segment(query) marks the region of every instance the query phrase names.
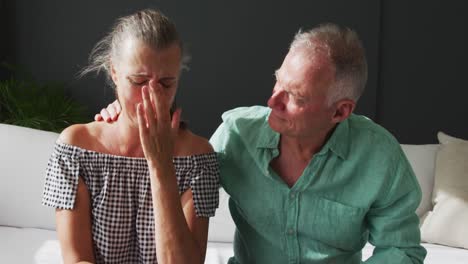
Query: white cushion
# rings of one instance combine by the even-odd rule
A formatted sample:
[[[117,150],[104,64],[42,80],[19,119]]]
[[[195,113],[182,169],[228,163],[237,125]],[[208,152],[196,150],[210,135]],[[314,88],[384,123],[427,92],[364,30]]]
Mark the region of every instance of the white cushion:
[[[402,144],[401,146],[409,161],[411,165],[419,183],[421,187],[422,193],[422,199],[420,204],[416,212],[419,217],[421,217],[430,210],[432,209],[432,194],[434,182],[434,171],[436,155],[437,151],[439,148],[439,144],[417,145],[408,145]]]
[[[48,230],[31,228],[18,228],[4,227],[0,226],[0,263],[34,264],[62,264],[62,258],[59,243],[56,237],[56,232]]]
[[[0,227],[0,263],[31,264],[62,264],[59,244],[56,238],[56,233],[52,231],[36,229],[23,229],[4,227]],[[468,250],[461,249],[437,245],[423,244],[428,252],[427,256],[424,262],[426,264],[440,264],[444,263],[455,264],[464,264],[468,263]],[[230,257],[233,256],[233,247],[232,243],[209,242],[207,248],[205,264],[225,264]],[[369,258],[372,254],[374,247],[367,243],[363,250],[363,260]]]
[[[55,230],[54,213],[54,209],[41,206],[42,194],[42,189],[47,162],[51,153],[58,134],[27,128],[9,125],[0,124],[0,183],[0,226],[33,227]]]
[[[439,132],[438,136],[441,146],[437,154],[435,180],[433,195],[434,208],[427,215],[422,221],[421,230],[422,239],[427,242],[441,244],[450,246],[468,248],[468,145],[468,141],[455,138]]]
[[[424,261],[424,264],[464,264],[468,263],[468,250],[461,249],[450,247],[438,245],[422,243],[422,245],[427,251],[427,255]],[[362,251],[362,259],[365,260],[372,256],[373,250],[376,248],[368,243],[367,243]]]
[[[204,264],[224,264],[228,263],[228,260],[234,255],[233,250],[233,244],[231,243],[215,242],[208,242],[205,260]]]
[[[229,196],[221,187],[219,191],[220,195],[219,201],[220,201],[219,207],[216,211],[215,216],[210,219],[208,238],[209,241],[218,242],[232,242],[233,240],[235,229],[235,225],[231,217],[228,204]]]

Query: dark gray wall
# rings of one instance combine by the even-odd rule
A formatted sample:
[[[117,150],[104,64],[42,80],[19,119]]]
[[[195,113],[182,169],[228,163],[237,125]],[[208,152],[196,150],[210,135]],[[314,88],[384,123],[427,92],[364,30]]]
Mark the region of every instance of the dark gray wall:
[[[9,49],[5,52],[14,63],[20,64],[31,71],[39,80],[58,80],[67,82],[73,96],[88,107],[90,113],[94,113],[114,99],[113,92],[105,86],[103,77],[88,76],[81,79],[75,79],[76,73],[86,64],[88,55],[94,44],[105,35],[116,18],[146,7],[159,8],[175,22],[192,55],[191,69],[183,74],[179,89],[178,100],[191,127],[196,132],[208,138],[220,122],[221,113],[233,107],[266,103],[274,84],[273,72],[280,66],[292,38],[299,28],[307,29],[322,22],[333,22],[356,29],[365,46],[369,63],[369,81],[364,95],[360,101],[357,112],[369,116],[388,129],[403,143],[431,143],[436,141],[436,131],[443,130],[454,135],[467,138],[468,126],[465,120],[468,112],[464,99],[468,95],[464,85],[467,56],[466,13],[468,9],[464,1],[408,1],[362,0],[296,1],[192,1],[173,0],[169,1],[120,1],[65,1],[53,0],[45,1],[2,1],[7,3],[7,23],[8,39],[2,33],[2,40],[7,39]]]
[[[468,88],[466,79],[468,68],[467,64],[468,60],[468,2],[460,0],[444,1],[438,0],[424,1],[382,1],[382,23],[380,76],[377,113],[377,120],[398,137],[399,141],[403,143],[437,143],[436,132],[441,131],[463,138],[468,138]]]
[[[13,42],[14,36],[14,27],[11,23],[12,19],[10,11],[12,3],[8,1],[4,0],[0,0],[0,64],[4,62],[14,60],[14,51],[13,47],[14,40]],[[0,79],[8,78],[9,76],[8,70],[5,68],[0,66]]]
[[[292,37],[301,27],[306,29],[318,24],[329,21],[355,28],[361,36],[366,47],[371,68],[369,85],[358,111],[374,118],[377,80],[377,60],[379,17],[379,1],[370,0],[362,1],[302,1],[293,5],[283,1],[117,1],[34,1],[18,0],[11,11],[14,15],[13,22],[16,33],[14,40],[16,48],[14,62],[24,65],[40,80],[64,80],[70,85],[72,94],[89,108],[93,114],[113,99],[113,92],[104,86],[104,79],[91,76],[78,80],[74,76],[86,63],[88,54],[94,45],[109,29],[116,18],[146,7],[158,7],[175,22],[192,55],[189,71],[183,74],[179,90],[178,100],[192,129],[208,138],[220,122],[221,112],[237,106],[259,104],[265,105],[273,87],[273,72],[280,66]]]

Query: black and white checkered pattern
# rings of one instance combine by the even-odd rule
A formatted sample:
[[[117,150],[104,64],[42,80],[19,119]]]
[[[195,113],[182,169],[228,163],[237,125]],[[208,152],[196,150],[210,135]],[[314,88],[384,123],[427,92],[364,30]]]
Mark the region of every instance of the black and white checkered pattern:
[[[48,206],[64,209],[73,209],[74,205],[79,175],[83,179],[91,195],[92,221],[92,230],[96,260],[97,263],[157,263],[156,256],[154,233],[154,220],[148,166],[145,158],[126,157],[100,153],[61,143],[57,143],[48,163],[42,203]],[[173,161],[175,166],[180,195],[191,187],[193,195],[196,214],[200,217],[213,217],[219,202],[219,171],[216,154],[210,153],[200,155],[175,157]]]

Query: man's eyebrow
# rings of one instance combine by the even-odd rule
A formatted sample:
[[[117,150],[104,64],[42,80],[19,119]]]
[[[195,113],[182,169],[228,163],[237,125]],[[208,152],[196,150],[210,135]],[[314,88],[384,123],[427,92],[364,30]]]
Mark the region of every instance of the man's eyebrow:
[[[283,90],[287,92],[288,94],[292,94],[291,95],[300,99],[306,99],[309,97],[305,94],[303,94],[297,91],[294,91],[290,90],[288,85],[284,85],[286,86],[283,86]]]
[[[293,95],[293,96],[301,99],[305,99],[306,97],[301,94],[297,92],[288,91],[289,93]]]
[[[293,85],[290,83],[286,83],[283,89],[290,94],[296,97],[305,98],[307,97],[297,92],[294,92],[289,89],[288,90],[288,85],[289,86]],[[277,81],[283,84],[284,85],[278,77],[279,70],[275,70],[274,75]]]

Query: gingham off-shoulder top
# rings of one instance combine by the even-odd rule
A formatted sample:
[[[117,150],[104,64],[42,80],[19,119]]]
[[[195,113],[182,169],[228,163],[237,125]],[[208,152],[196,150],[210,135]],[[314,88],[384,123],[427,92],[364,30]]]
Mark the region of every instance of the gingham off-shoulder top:
[[[92,232],[96,263],[157,263],[154,233],[154,218],[148,166],[145,158],[127,157],[101,153],[62,143],[57,142],[48,163],[42,202],[45,205],[62,209],[73,209],[78,185],[78,177],[82,177],[89,191],[91,200]],[[180,195],[191,187],[195,209],[197,217],[213,217],[219,202],[219,170],[215,152],[198,155],[174,157],[173,161],[176,171],[177,181]]]

